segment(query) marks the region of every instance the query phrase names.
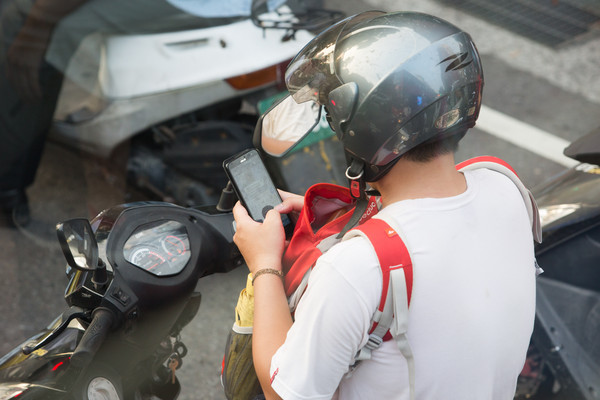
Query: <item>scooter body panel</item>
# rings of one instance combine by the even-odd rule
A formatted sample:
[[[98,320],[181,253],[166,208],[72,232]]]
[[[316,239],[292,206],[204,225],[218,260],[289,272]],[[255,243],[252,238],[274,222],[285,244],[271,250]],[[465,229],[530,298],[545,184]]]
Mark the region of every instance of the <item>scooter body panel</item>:
[[[284,41],[285,30],[258,28],[249,18],[241,21],[214,27],[152,34],[106,35],[93,34],[84,40],[70,62],[66,74],[70,80],[91,93],[95,93],[109,100],[126,99],[208,84],[213,82],[256,71],[292,58],[314,36],[305,30],[296,31],[294,37]],[[89,63],[89,54],[100,54],[100,62]]]
[[[92,118],[81,121],[73,121],[69,118],[55,120],[54,128],[51,134],[52,138],[67,145],[76,147],[87,152],[107,158],[119,144],[126,141],[136,134],[154,125],[177,116],[215,104],[225,100],[249,94],[252,90],[237,91],[224,81],[220,80],[205,84],[137,97],[117,99],[110,102],[102,111]]]
[[[259,28],[249,19],[221,26],[177,32],[139,35],[107,35],[99,37],[96,33],[85,39],[69,65],[55,116],[55,128],[52,134],[54,139],[89,152],[107,157],[118,145],[147,128],[177,116],[213,105],[225,100],[244,97],[251,93],[273,87],[275,82],[246,89],[236,89],[227,83],[226,79],[249,74],[290,60],[314,36],[305,30],[297,31],[292,38],[284,41],[285,31]],[[98,62],[88,62],[89,54],[100,54]]]

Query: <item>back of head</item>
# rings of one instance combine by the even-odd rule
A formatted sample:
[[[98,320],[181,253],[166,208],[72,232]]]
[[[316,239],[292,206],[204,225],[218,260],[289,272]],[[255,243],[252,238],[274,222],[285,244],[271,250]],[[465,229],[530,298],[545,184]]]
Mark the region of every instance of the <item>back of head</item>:
[[[286,73],[286,81],[291,94],[297,102],[312,100],[325,106],[332,126],[350,157],[364,162],[364,176],[367,181],[375,181],[385,174],[399,157],[422,143],[440,140],[458,133],[462,134],[474,125],[480,111],[483,82],[483,74],[479,55],[469,35],[446,21],[426,14],[408,12],[388,13],[373,11],[351,17],[336,24],[313,39],[293,60]]]

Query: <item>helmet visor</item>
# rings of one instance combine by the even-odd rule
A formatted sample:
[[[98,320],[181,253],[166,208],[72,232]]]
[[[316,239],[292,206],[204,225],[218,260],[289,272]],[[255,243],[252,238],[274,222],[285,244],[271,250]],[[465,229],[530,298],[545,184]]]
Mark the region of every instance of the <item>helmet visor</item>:
[[[300,103],[312,100],[322,105],[326,104],[329,92],[342,84],[336,74],[335,59],[335,49],[338,39],[344,31],[351,29],[364,21],[368,21],[385,13],[378,11],[369,11],[342,20],[321,33],[307,44],[294,58],[286,70],[285,79],[288,90],[295,101]]]

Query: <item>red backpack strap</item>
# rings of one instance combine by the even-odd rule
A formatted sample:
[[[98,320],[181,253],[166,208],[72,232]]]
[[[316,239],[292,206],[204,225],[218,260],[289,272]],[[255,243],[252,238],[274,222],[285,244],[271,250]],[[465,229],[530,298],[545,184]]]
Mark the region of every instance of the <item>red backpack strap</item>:
[[[355,359],[359,361],[371,358],[371,351],[377,349],[385,339],[392,337],[406,360],[408,369],[410,391],[410,398],[414,400],[414,359],[406,335],[408,328],[408,309],[411,298],[413,283],[413,266],[409,251],[399,232],[393,228],[385,221],[379,218],[373,218],[351,231],[343,238],[345,239],[355,236],[361,236],[368,239],[376,253],[382,273],[382,292],[379,305],[372,319],[372,326],[369,332],[369,339],[366,345],[360,350]]]
[[[390,279],[390,272],[397,269],[403,269],[406,281],[407,291],[407,304],[409,305],[412,291],[413,277],[412,263],[410,255],[404,242],[398,233],[386,222],[381,219],[374,218],[354,229],[361,231],[370,241],[377,255],[382,273],[383,280],[382,293],[378,309],[382,313],[388,296]],[[377,323],[371,328],[372,332]]]
[[[378,258],[382,274],[382,292],[378,307],[372,319],[372,326],[369,332],[370,340],[360,358],[370,358],[369,351],[378,347],[382,341],[391,339],[392,335],[388,332],[396,315],[400,317],[395,319],[400,321],[400,325],[406,326],[406,316],[411,297],[413,281],[413,270],[410,254],[403,240],[396,230],[383,220],[378,218],[373,218],[352,230],[343,239],[347,239],[355,236],[361,236],[369,240]],[[407,310],[393,310],[399,306]],[[391,295],[390,291],[394,291],[394,295]],[[397,278],[392,280],[392,275]]]

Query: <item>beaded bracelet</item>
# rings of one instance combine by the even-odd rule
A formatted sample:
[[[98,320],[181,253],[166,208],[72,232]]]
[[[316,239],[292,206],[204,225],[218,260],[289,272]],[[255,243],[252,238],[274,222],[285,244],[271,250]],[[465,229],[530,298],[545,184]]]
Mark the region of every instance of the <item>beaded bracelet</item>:
[[[283,281],[284,277],[283,273],[279,270],[278,270],[271,268],[264,268],[259,270],[254,274],[253,273],[252,283],[252,285],[258,276],[265,274],[273,274],[279,276]]]

